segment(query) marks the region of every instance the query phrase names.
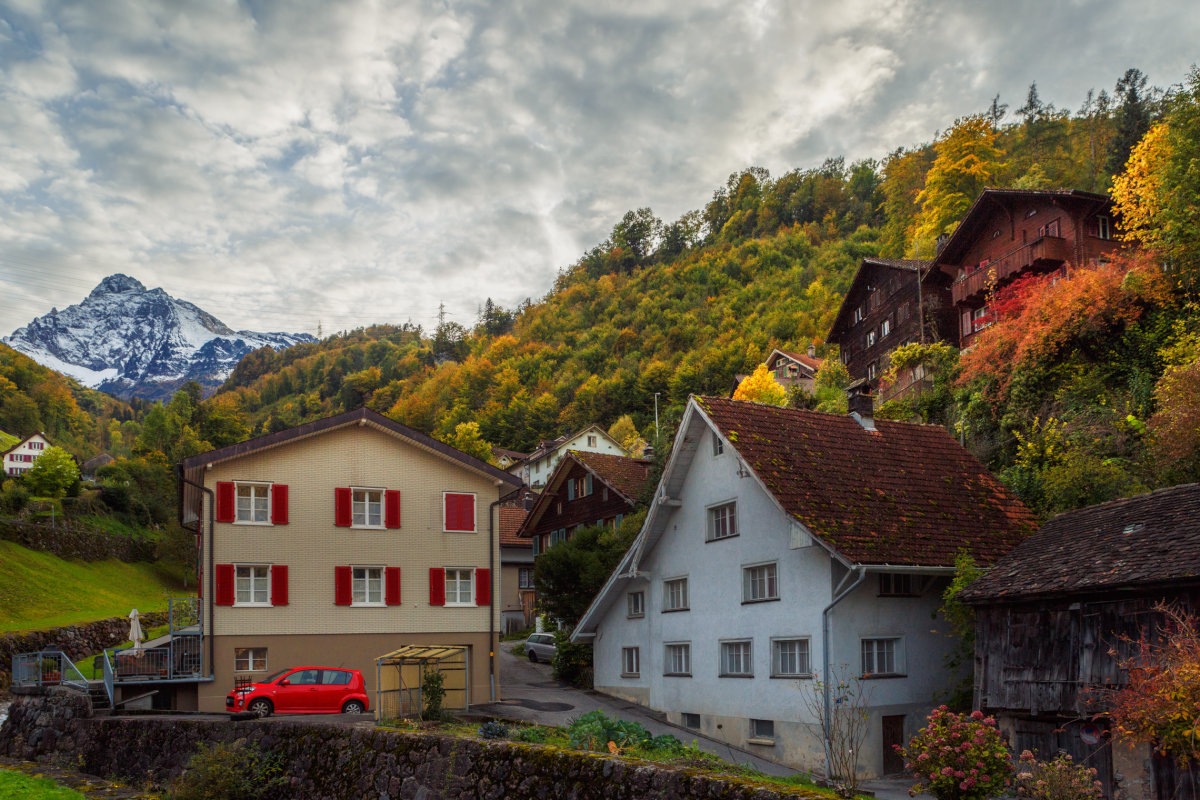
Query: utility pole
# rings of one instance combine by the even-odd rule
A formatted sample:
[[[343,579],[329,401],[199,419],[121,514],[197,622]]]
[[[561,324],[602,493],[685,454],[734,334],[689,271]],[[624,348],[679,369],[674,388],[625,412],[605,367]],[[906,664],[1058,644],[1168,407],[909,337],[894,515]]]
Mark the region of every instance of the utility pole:
[[[655,439],[656,452],[659,446],[659,427],[658,402],[659,392],[654,392],[655,425],[656,430]]]

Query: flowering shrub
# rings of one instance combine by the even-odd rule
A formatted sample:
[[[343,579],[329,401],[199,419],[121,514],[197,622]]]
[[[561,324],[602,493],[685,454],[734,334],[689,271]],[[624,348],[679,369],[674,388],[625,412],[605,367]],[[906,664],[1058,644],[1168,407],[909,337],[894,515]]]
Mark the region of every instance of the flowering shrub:
[[[1096,770],[1074,763],[1069,755],[1061,753],[1050,762],[1037,762],[1031,752],[1026,750],[1020,755],[1020,764],[1015,780],[1017,796],[1034,800],[1086,800],[1103,797],[1101,782],[1095,780]]]
[[[1002,793],[1009,784],[1012,771],[1011,758],[1000,736],[994,719],[976,710],[969,715],[953,713],[944,704],[931,713],[925,726],[911,740],[907,748],[897,747],[917,781],[910,791],[912,795],[924,791],[941,800],[978,800]]]

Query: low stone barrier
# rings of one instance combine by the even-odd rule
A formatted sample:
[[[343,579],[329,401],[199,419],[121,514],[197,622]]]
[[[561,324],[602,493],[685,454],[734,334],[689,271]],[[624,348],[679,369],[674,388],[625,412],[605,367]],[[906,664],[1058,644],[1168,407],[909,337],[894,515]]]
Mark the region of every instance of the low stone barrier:
[[[4,518],[0,520],[0,539],[8,540],[27,548],[51,553],[63,559],[89,561],[116,559],[131,563],[155,560],[155,545],[153,541],[132,538],[111,533],[105,530],[63,520],[52,526],[20,519]]]
[[[344,726],[282,722],[93,718],[84,698],[63,688],[53,688],[44,696],[17,696],[8,719],[0,731],[0,756],[72,764],[88,773],[163,784],[180,773],[201,744],[238,743],[253,745],[282,758],[292,784],[288,796],[302,800],[361,798],[441,800],[561,798],[565,800],[621,800],[706,798],[710,800],[773,800],[786,797],[828,798],[805,789],[767,789],[747,781],[717,779],[702,774],[552,747],[474,740],[434,734],[355,729]]]

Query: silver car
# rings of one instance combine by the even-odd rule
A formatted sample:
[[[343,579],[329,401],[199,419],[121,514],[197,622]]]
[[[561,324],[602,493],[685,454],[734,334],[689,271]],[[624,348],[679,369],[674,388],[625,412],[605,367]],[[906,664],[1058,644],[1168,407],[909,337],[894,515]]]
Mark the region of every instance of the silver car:
[[[549,633],[534,633],[529,636],[525,643],[524,650],[530,661],[536,663],[540,661],[550,662],[554,657],[556,650],[554,635]]]

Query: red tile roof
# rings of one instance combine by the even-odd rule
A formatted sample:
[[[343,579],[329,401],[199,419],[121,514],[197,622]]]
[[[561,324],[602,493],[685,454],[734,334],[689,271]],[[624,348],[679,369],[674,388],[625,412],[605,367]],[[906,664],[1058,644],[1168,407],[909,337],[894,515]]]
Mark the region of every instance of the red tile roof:
[[[698,404],[783,507],[813,533],[853,563],[872,565],[953,566],[957,552],[967,550],[982,564],[989,564],[1009,551],[1037,527],[1033,517],[1024,505],[941,427],[875,419],[876,431],[867,431],[853,417],[762,405],[713,397],[697,397]]]
[[[632,501],[636,501],[649,475],[650,461],[608,454],[580,451],[570,451],[571,455],[613,488]]]
[[[528,514],[524,508],[518,507],[501,506],[498,508],[499,514],[499,542],[501,547],[531,548],[531,539],[518,537],[517,533]]]
[[[796,353],[782,350],[778,350],[778,352],[798,363],[802,364],[810,369],[815,373],[823,363],[824,359],[816,357],[811,357],[803,353]]]

